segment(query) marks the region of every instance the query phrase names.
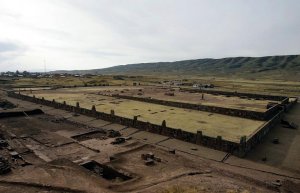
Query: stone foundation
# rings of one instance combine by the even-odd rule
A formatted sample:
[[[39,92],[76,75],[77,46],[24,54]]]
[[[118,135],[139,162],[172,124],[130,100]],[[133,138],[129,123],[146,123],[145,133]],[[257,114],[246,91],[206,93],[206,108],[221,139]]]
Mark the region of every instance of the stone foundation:
[[[232,116],[245,118],[257,120],[269,120],[279,112],[281,108],[280,104],[275,105],[264,112],[250,111],[251,110],[235,109],[222,107],[203,105],[187,103],[178,102],[174,101],[169,101],[157,99],[149,98],[136,97],[132,96],[122,95],[117,94],[115,95],[111,95],[114,97],[144,102],[162,105],[188,109],[203,111],[215,113]]]
[[[224,140],[221,135],[216,138],[211,137],[203,135],[201,131],[194,133],[168,127],[166,122],[162,123],[162,125],[157,125],[147,122],[140,121],[136,116],[131,119],[123,117],[118,116],[113,113],[107,114],[109,113],[100,112],[96,111],[95,107],[88,109],[81,108],[79,102],[76,106],[72,106],[65,103],[59,103],[53,100],[53,101],[46,100],[43,98],[41,99],[20,94],[13,92],[8,92],[8,96],[23,100],[30,101],[38,104],[45,105],[56,108],[80,114],[97,118],[107,121],[124,125],[129,127],[133,127],[142,130],[162,135],[196,144],[223,151],[231,153],[240,157],[245,156],[256,144],[260,142],[263,138],[280,120],[283,114],[284,110],[282,109],[272,118],[265,124],[260,128],[248,139],[246,137],[242,137],[239,143]]]

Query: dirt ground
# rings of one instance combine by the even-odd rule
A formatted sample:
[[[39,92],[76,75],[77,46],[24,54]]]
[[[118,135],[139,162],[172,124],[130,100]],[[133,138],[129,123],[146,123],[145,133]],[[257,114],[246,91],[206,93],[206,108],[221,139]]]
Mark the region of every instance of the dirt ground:
[[[32,116],[14,117],[0,119],[0,129],[9,144],[9,148],[2,148],[0,153],[10,160],[13,167],[10,173],[0,176],[0,192],[10,193],[25,192],[49,192],[53,193],[72,192],[86,192],[90,193],[103,192],[150,192],[154,193],[195,192],[284,192],[299,192],[300,182],[300,177],[297,173],[265,166],[251,162],[254,168],[261,166],[259,170],[248,168],[249,162],[244,163],[236,159],[238,164],[223,163],[226,153],[183,142],[178,143],[172,139],[164,138],[154,134],[140,133],[134,129],[83,116],[77,120],[69,113],[48,108],[31,103],[23,102],[28,107],[45,109],[54,115],[44,114]],[[111,144],[116,137],[105,137],[105,135],[89,135],[93,131],[107,132],[111,129],[117,131],[127,137],[123,144]],[[98,175],[99,170],[83,167],[87,163],[98,163],[104,168],[103,175]],[[149,165],[142,158],[142,154],[153,155],[154,162]],[[25,109],[20,101],[13,99],[13,101],[20,105],[16,110]],[[13,151],[17,152],[18,156],[10,153]],[[73,136],[86,136],[80,139]],[[171,150],[176,149],[175,154]],[[94,123],[92,127],[88,125]]]
[[[264,141],[260,144],[252,151],[248,155],[248,159],[273,166],[274,166],[291,170],[295,170],[300,173],[300,132],[299,128],[297,129],[293,129],[287,128],[279,124],[267,135]],[[287,114],[286,112],[284,119],[297,125],[300,125],[300,105],[298,102]],[[279,139],[279,144],[273,144],[272,141],[275,137]],[[262,161],[263,156],[267,158],[267,161]]]

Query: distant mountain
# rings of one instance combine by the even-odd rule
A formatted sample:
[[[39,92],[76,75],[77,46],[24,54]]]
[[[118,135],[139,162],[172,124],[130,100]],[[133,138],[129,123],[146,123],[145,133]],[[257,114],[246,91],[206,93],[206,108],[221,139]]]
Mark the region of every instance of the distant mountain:
[[[254,78],[271,78],[293,80],[300,80],[300,55],[286,55],[284,56],[276,56],[254,57],[233,57],[218,59],[213,59],[209,58],[205,59],[199,59],[170,62],[145,63],[122,65],[102,69],[86,70],[62,71],[53,71],[56,73],[78,73],[80,74],[85,73],[96,74],[141,75],[191,75],[210,76],[214,76]]]

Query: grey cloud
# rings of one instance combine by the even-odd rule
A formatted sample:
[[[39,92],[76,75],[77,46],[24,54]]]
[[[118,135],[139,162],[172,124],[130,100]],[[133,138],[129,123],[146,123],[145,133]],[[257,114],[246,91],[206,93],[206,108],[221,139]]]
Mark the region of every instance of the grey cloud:
[[[52,29],[48,28],[41,28],[30,26],[30,28],[38,31],[42,33],[44,33],[54,36],[62,38],[70,37],[71,35],[71,34],[61,30]]]
[[[218,58],[229,56],[256,56],[277,54],[284,53],[296,53],[300,46],[295,43],[299,38],[297,29],[300,25],[298,8],[300,8],[295,0],[288,0],[283,3],[279,0],[248,1],[230,0],[225,3],[215,0],[206,1],[202,0],[191,0],[187,1],[173,0],[166,0],[162,1],[152,0],[106,1],[92,0],[88,1],[72,0],[66,0],[73,6],[79,8],[83,12],[91,16],[91,18],[104,24],[111,29],[119,44],[134,50],[134,56],[140,62],[175,60],[208,57]],[[128,57],[133,57],[128,53]],[[125,59],[123,63],[128,63]],[[290,34],[285,37],[284,34]]]
[[[18,27],[29,29],[40,34],[40,38],[36,38],[33,44],[29,46],[28,55],[33,51],[35,55],[45,55],[56,63],[63,63],[57,67],[64,69],[77,68],[94,68],[101,64],[106,67],[118,64],[135,63],[157,61],[169,61],[202,58],[219,58],[231,56],[256,56],[286,54],[299,54],[300,50],[300,11],[300,5],[299,0],[254,0],[250,1],[230,0],[225,1],[219,0],[128,0],[124,1],[116,0],[53,0],[47,1],[54,9],[61,13],[54,16],[57,21],[52,25],[44,25],[43,14],[38,22],[33,25],[23,22],[18,23]],[[2,45],[0,41],[0,53],[14,52],[17,54],[25,50],[19,44],[11,42]],[[36,60],[32,56],[28,56],[28,60],[27,65],[31,67],[31,62]],[[57,25],[61,22],[73,25]],[[36,0],[37,4],[44,4],[39,2],[46,2]],[[58,11],[63,7],[63,13]],[[21,36],[20,41],[24,42]]]
[[[96,57],[119,57],[126,56],[125,54],[114,52],[102,51],[98,50],[94,49],[96,50],[86,50],[85,53],[90,54]]]
[[[24,49],[23,48],[23,47],[15,43],[11,42],[1,42],[0,40],[0,53],[9,52],[14,52],[20,50]]]
[[[127,55],[122,53],[110,51],[104,50],[100,50],[97,48],[89,49],[85,49],[76,47],[64,46],[55,46],[41,45],[43,46],[38,46],[44,49],[49,49],[57,51],[57,50],[66,52],[82,54],[86,54],[90,55],[94,57],[118,57],[125,56]]]
[[[19,14],[12,13],[2,12],[1,10],[0,15],[0,16],[11,17],[9,18],[17,19],[21,17],[21,15]]]
[[[0,61],[1,69],[8,68],[12,66],[13,67],[16,65],[10,63],[13,61],[20,56],[22,56],[27,49],[25,46],[19,43],[7,41],[0,41]]]

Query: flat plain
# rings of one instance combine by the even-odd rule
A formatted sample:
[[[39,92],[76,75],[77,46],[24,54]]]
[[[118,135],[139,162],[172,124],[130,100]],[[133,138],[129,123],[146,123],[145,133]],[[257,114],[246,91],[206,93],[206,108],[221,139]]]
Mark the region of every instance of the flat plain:
[[[111,121],[72,112],[7,96],[5,91],[0,91],[1,96],[17,106],[12,109],[0,108],[1,113],[12,112],[21,112],[32,109],[41,109],[45,114],[3,118],[0,122],[0,131],[8,142],[10,149],[3,148],[0,152],[13,166],[11,174],[0,176],[0,191],[7,192],[81,192],[151,192],[155,193],[196,192],[277,192],[282,190],[286,192],[297,192],[300,186],[299,165],[299,129],[294,130],[284,127],[279,123],[271,129],[264,139],[243,158],[227,152],[176,139],[172,137],[130,127]],[[31,79],[27,78],[11,81],[12,89],[16,92],[50,100],[63,101],[75,106],[78,101],[81,107],[91,109],[94,104],[97,111],[108,113],[114,110],[115,114],[124,117],[132,118],[138,115],[138,119],[160,125],[164,119],[168,127],[178,128],[194,133],[200,129],[206,135],[213,137],[221,136],[225,139],[238,143],[242,135],[249,136],[267,122],[226,115],[131,100],[111,96],[114,94],[157,99],[225,108],[247,110],[257,112],[265,112],[269,103],[279,101],[261,100],[230,96],[205,94],[202,100],[202,93],[181,92],[178,86],[167,85],[160,83],[172,79],[172,77],[154,77],[122,76],[122,80],[116,80],[114,76],[96,76],[77,78],[70,76],[63,78],[43,78]],[[214,79],[207,77],[198,78],[194,77],[183,82],[201,82],[205,84],[211,83],[215,85],[215,90],[221,90],[269,94],[289,96],[300,96],[299,83],[294,83],[265,80],[246,80]],[[289,112],[284,113],[284,119],[300,126],[298,102]],[[110,131],[119,132],[126,140],[121,144],[112,144],[117,138],[107,136]],[[147,165],[146,161],[142,159],[142,154],[154,155],[155,160],[153,165]],[[20,158],[12,160],[11,148],[19,154]],[[98,167],[109,173],[100,175],[96,172]],[[273,144],[274,137],[279,139],[279,144]],[[174,92],[174,97],[168,94]],[[98,85],[104,83],[111,85]]]

